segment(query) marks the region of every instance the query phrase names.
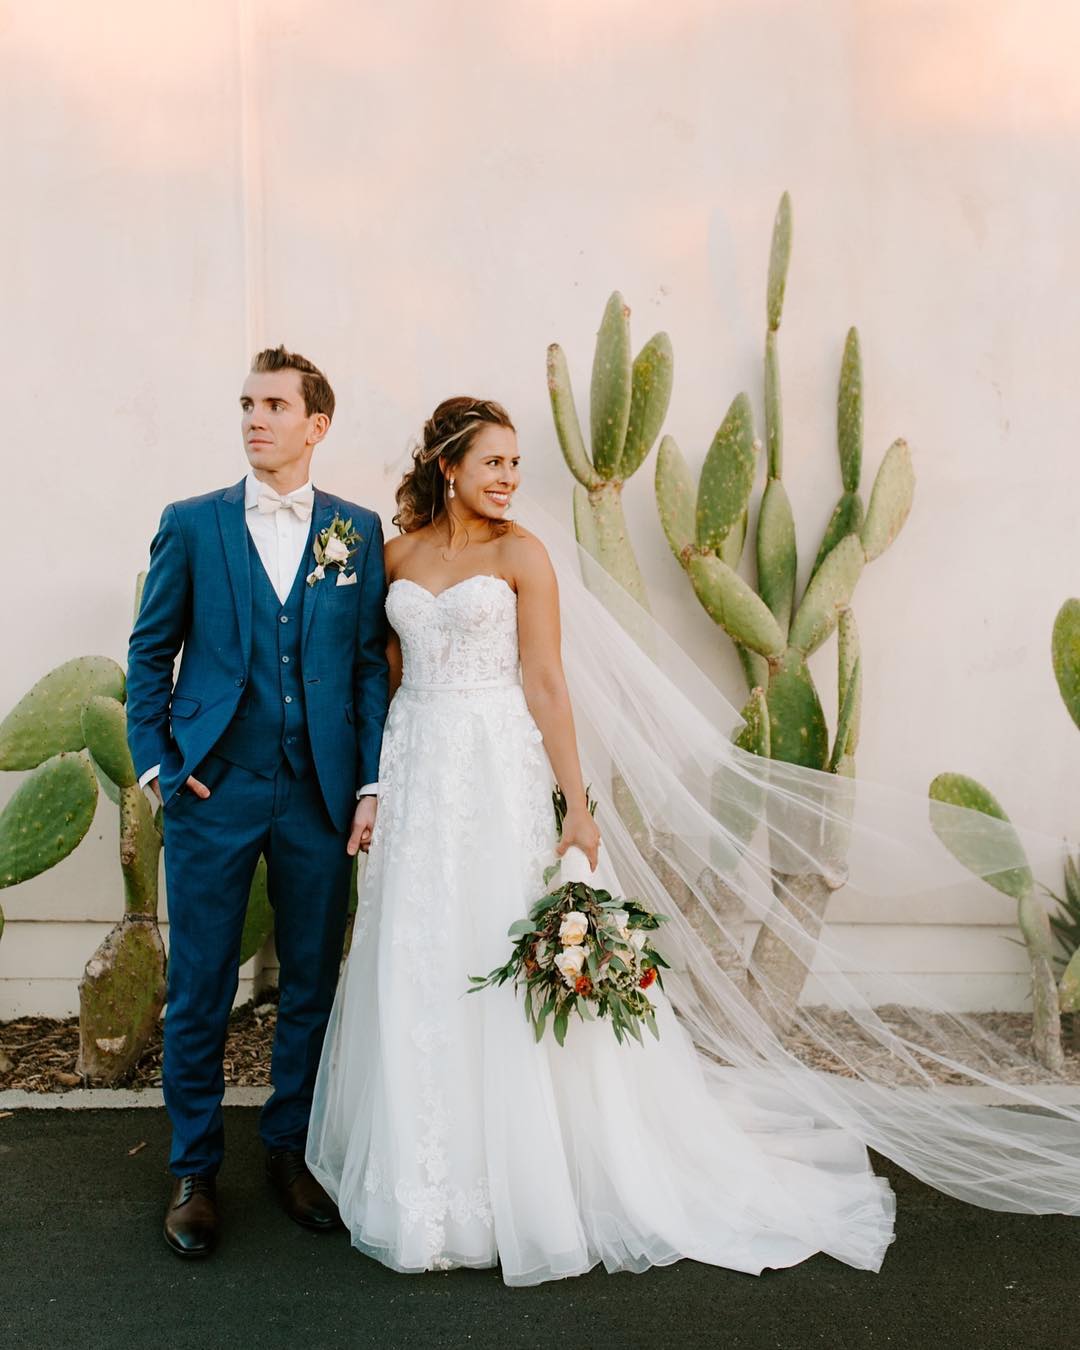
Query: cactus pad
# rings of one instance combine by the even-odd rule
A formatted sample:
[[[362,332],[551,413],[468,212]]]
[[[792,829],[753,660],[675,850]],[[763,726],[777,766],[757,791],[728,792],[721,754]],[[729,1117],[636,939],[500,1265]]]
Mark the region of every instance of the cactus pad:
[[[124,670],[114,661],[104,656],[88,656],[73,659],[51,671],[34,685],[0,724],[0,770],[15,770],[35,768],[59,752],[83,750],[85,744],[81,722],[82,709],[91,696],[102,694],[122,701],[125,693]]]
[[[997,890],[1020,901],[1031,893],[1034,883],[1022,846],[1004,810],[993,794],[974,779],[961,774],[943,773],[934,778],[929,790],[931,825],[940,840],[959,862]],[[1004,838],[1014,845],[1018,866],[988,874],[984,874],[985,848],[984,836],[967,816],[952,810],[936,810],[935,806],[964,808],[1003,822]],[[993,846],[996,852],[1001,846],[995,838]]]
[[[557,435],[566,462],[577,481],[587,488],[595,486],[600,480],[589,459],[579,422],[573,395],[566,358],[558,344],[553,344],[548,348],[547,365],[548,388]]]
[[[651,338],[634,361],[632,369],[630,411],[625,440],[617,471],[619,478],[628,478],[641,466],[656,440],[669,407],[673,378],[673,354],[671,341],[666,333],[658,333]]]
[[[757,532],[757,552],[758,584],[761,597],[769,607],[785,636],[789,629],[794,598],[797,563],[795,528],[791,506],[781,479],[770,479],[766,485],[760,508]]]
[[[732,569],[714,555],[692,555],[688,561],[687,569],[698,598],[712,619],[722,626],[734,640],[767,658],[779,659],[786,646],[784,636],[771,612],[752,588]]]
[[[590,424],[594,468],[603,479],[610,479],[616,474],[625,444],[630,413],[632,373],[630,345],[629,311],[620,293],[616,292],[609,298],[597,337],[590,393]]]
[[[717,549],[746,511],[755,475],[757,447],[754,438],[752,412],[748,397],[742,393],[736,396],[715,436],[704,463],[699,483],[696,508],[696,531],[698,545],[703,549]]]
[[[92,823],[98,795],[96,776],[87,759],[80,754],[62,753],[40,766],[22,782],[0,816],[0,888],[16,885],[43,872],[68,856],[80,843]]]
[[[162,845],[162,836],[152,808],[143,790],[135,784],[122,789],[120,796],[120,861],[124,879],[126,912],[156,917],[158,908],[159,859]]]
[[[121,1081],[137,1063],[157,1023],[165,997],[165,953],[156,924],[125,920],[115,925],[88,962],[80,984],[80,1048],[78,1070],[92,1081],[106,1086]]]
[[[779,203],[774,223],[771,241],[767,286],[767,323],[769,331],[776,331],[780,326],[792,241],[792,214],[790,196],[784,191]]]
[[[876,476],[861,535],[867,562],[873,561],[883,553],[899,533],[911,509],[915,483],[910,450],[905,441],[899,438],[890,447],[883,459]]]
[[[790,651],[777,670],[773,672],[766,695],[770,717],[771,758],[816,769],[824,769],[829,752],[827,726],[818,695],[805,663],[798,652]]]
[[[1063,604],[1056,617],[1052,637],[1052,654],[1053,668],[1061,696],[1070,715],[1075,723],[1080,727],[1080,599],[1070,598]]]
[[[655,481],[656,500],[661,523],[670,548],[678,561],[685,562],[685,553],[694,545],[696,526],[696,488],[688,466],[674,438],[667,434],[661,441],[656,464]]]
[[[274,928],[274,913],[268,897],[267,880],[267,866],[264,858],[260,856],[252,882],[241,940],[239,961],[242,965],[259,951]]]
[[[763,690],[755,687],[741,713],[744,725],[735,738],[735,743],[739,748],[764,758],[770,758],[770,732],[768,708]]]
[[[783,424],[780,373],[776,334],[770,330],[766,338],[765,367],[765,395],[764,399],[768,478],[777,478],[781,477],[783,462]]]
[[[82,712],[82,728],[85,742],[95,764],[121,789],[138,783],[127,740],[125,707],[114,698],[96,695],[89,699]]]
[[[852,326],[847,335],[842,361],[838,397],[838,446],[843,484],[846,494],[858,493],[861,471],[863,432],[862,370],[858,331]]]
[[[847,608],[864,564],[863,548],[857,536],[846,536],[827,556],[816,576],[812,579],[791,626],[789,641],[791,646],[808,655],[817,649],[833,631],[843,609]]]

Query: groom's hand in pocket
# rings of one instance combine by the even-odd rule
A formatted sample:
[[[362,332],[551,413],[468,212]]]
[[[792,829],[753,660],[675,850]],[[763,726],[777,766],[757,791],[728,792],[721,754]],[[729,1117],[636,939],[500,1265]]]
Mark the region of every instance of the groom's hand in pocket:
[[[193,776],[189,776],[185,785],[186,789],[200,798],[205,799],[211,795],[210,789]],[[163,801],[159,778],[155,777],[146,783],[146,787],[156,798],[159,803]]]
[[[377,796],[369,795],[361,798],[357,803],[346,848],[349,855],[354,856],[360,851],[367,853],[370,847],[377,811]]]

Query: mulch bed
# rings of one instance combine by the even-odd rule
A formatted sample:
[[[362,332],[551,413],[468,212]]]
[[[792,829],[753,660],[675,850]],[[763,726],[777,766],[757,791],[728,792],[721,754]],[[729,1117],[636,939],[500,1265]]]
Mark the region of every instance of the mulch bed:
[[[78,1017],[62,1019],[25,1018],[0,1024],[0,1065],[6,1056],[12,1066],[8,1072],[0,1072],[0,1089],[17,1089],[40,1093],[74,1090],[87,1085],[76,1071],[79,1038]],[[269,990],[259,996],[259,1002],[242,1005],[231,1014],[224,1061],[226,1085],[269,1086],[270,1054],[277,1016],[276,991]],[[161,1087],[162,1041],[159,1027],[130,1076],[115,1086],[129,1088]]]
[[[820,1007],[803,1009],[808,1020],[814,1023],[816,1035],[798,1028],[784,1041],[793,1054],[810,1067],[848,1077],[856,1077],[838,1054],[831,1054],[821,1040],[825,1038],[843,1052],[854,1054],[865,1071],[880,1068],[887,1080],[921,1087],[928,1078],[937,1084],[978,1085],[981,1081],[954,1069],[947,1061],[956,1060],[1004,1083],[1031,1086],[1050,1083],[1080,1084],[1080,1014],[1062,1017],[1063,1072],[1054,1077],[1034,1059],[1031,1050],[1031,1015],[1020,1012],[971,1013],[951,1016],[886,1004],[874,1010],[886,1027],[903,1041],[931,1050],[931,1055],[906,1052],[909,1058],[892,1053],[883,1042],[866,1034],[848,1014]]]
[[[972,1013],[960,1019],[936,1017],[894,1006],[875,1010],[889,1028],[908,1041],[931,1046],[946,1059],[950,1052],[963,1063],[976,1064],[980,1043],[986,1053],[980,1064],[991,1076],[1011,1083],[1032,1085],[1049,1081],[1049,1075],[1029,1056],[1030,1016],[1026,1013]],[[44,1093],[75,1090],[87,1085],[76,1071],[78,1048],[78,1018],[63,1019],[25,1018],[0,1024],[0,1088]],[[261,992],[258,1002],[244,1005],[231,1015],[225,1054],[225,1080],[228,1085],[269,1086],[269,1064],[276,1019],[276,989]],[[866,1065],[880,1064],[903,1081],[925,1082],[915,1070],[904,1070],[886,1048],[864,1034],[845,1014],[818,1008],[805,1010],[819,1029],[838,1046],[857,1047],[860,1062]],[[846,1076],[854,1076],[838,1056],[829,1053],[816,1037],[796,1030],[788,1039],[788,1046],[797,1057],[814,1068]],[[157,1032],[128,1079],[116,1086],[140,1088],[161,1086],[161,1032]],[[1054,1082],[1080,1083],[1080,1044],[1066,1018],[1064,1041],[1065,1070]],[[975,1081],[932,1058],[918,1057],[919,1065],[935,1082],[957,1084]],[[5,1057],[12,1067],[4,1072]]]

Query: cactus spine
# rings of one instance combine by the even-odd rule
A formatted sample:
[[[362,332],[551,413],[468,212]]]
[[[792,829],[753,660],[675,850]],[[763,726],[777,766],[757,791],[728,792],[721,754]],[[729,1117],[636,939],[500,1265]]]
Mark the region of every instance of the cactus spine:
[[[784,193],[773,226],[767,282],[764,384],[766,479],[757,514],[756,543],[757,589],[739,575],[761,445],[755,440],[750,400],[740,393],[732,403],[707,455],[697,486],[674,438],[665,435],[656,463],[656,496],[661,523],[673,554],[686,571],[700,604],[735,643],[750,692],[761,689],[768,712],[768,753],[775,759],[853,777],[862,693],[857,630],[850,604],[864,565],[880,556],[900,531],[912,504],[914,480],[909,449],[898,439],[884,455],[865,514],[859,492],[862,458],[862,366],[857,331],[848,332],[841,368],[837,408],[837,435],[842,493],[823,537],[803,595],[797,593],[798,556],[793,511],[783,483],[784,436],[779,351],[779,336],[792,242],[792,204]],[[750,965],[767,973],[773,996],[767,1002],[758,988],[758,1005],[779,1027],[789,1023],[806,977],[806,965],[795,950],[763,926]],[[792,875],[774,858],[774,888],[779,904],[805,917],[799,921],[814,935],[820,926],[829,894],[842,880],[846,831],[841,827],[830,831],[829,846],[838,850],[826,876]],[[806,659],[839,628],[839,721],[831,749],[825,717]]]
[[[580,543],[643,608],[649,608],[645,586],[627,533],[621,498],[624,482],[643,464],[659,434],[670,400],[673,372],[671,341],[665,333],[656,333],[631,361],[630,311],[618,291],[608,301],[597,336],[590,393],[590,454],[586,447],[576,407],[565,353],[557,343],[549,347],[547,357],[548,388],[556,431],[567,466],[575,478],[574,505],[575,532]]]

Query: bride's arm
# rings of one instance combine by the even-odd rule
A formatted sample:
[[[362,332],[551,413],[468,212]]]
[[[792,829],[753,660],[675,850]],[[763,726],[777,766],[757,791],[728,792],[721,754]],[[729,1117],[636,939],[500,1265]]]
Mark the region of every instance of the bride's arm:
[[[524,692],[528,707],[541,733],[554,776],[566,796],[567,810],[558,851],[560,855],[573,844],[582,849],[595,870],[600,834],[587,806],[570,701],[561,661],[561,637],[557,581],[545,549],[536,538],[524,534],[514,540],[514,576],[518,597],[518,633]]]

